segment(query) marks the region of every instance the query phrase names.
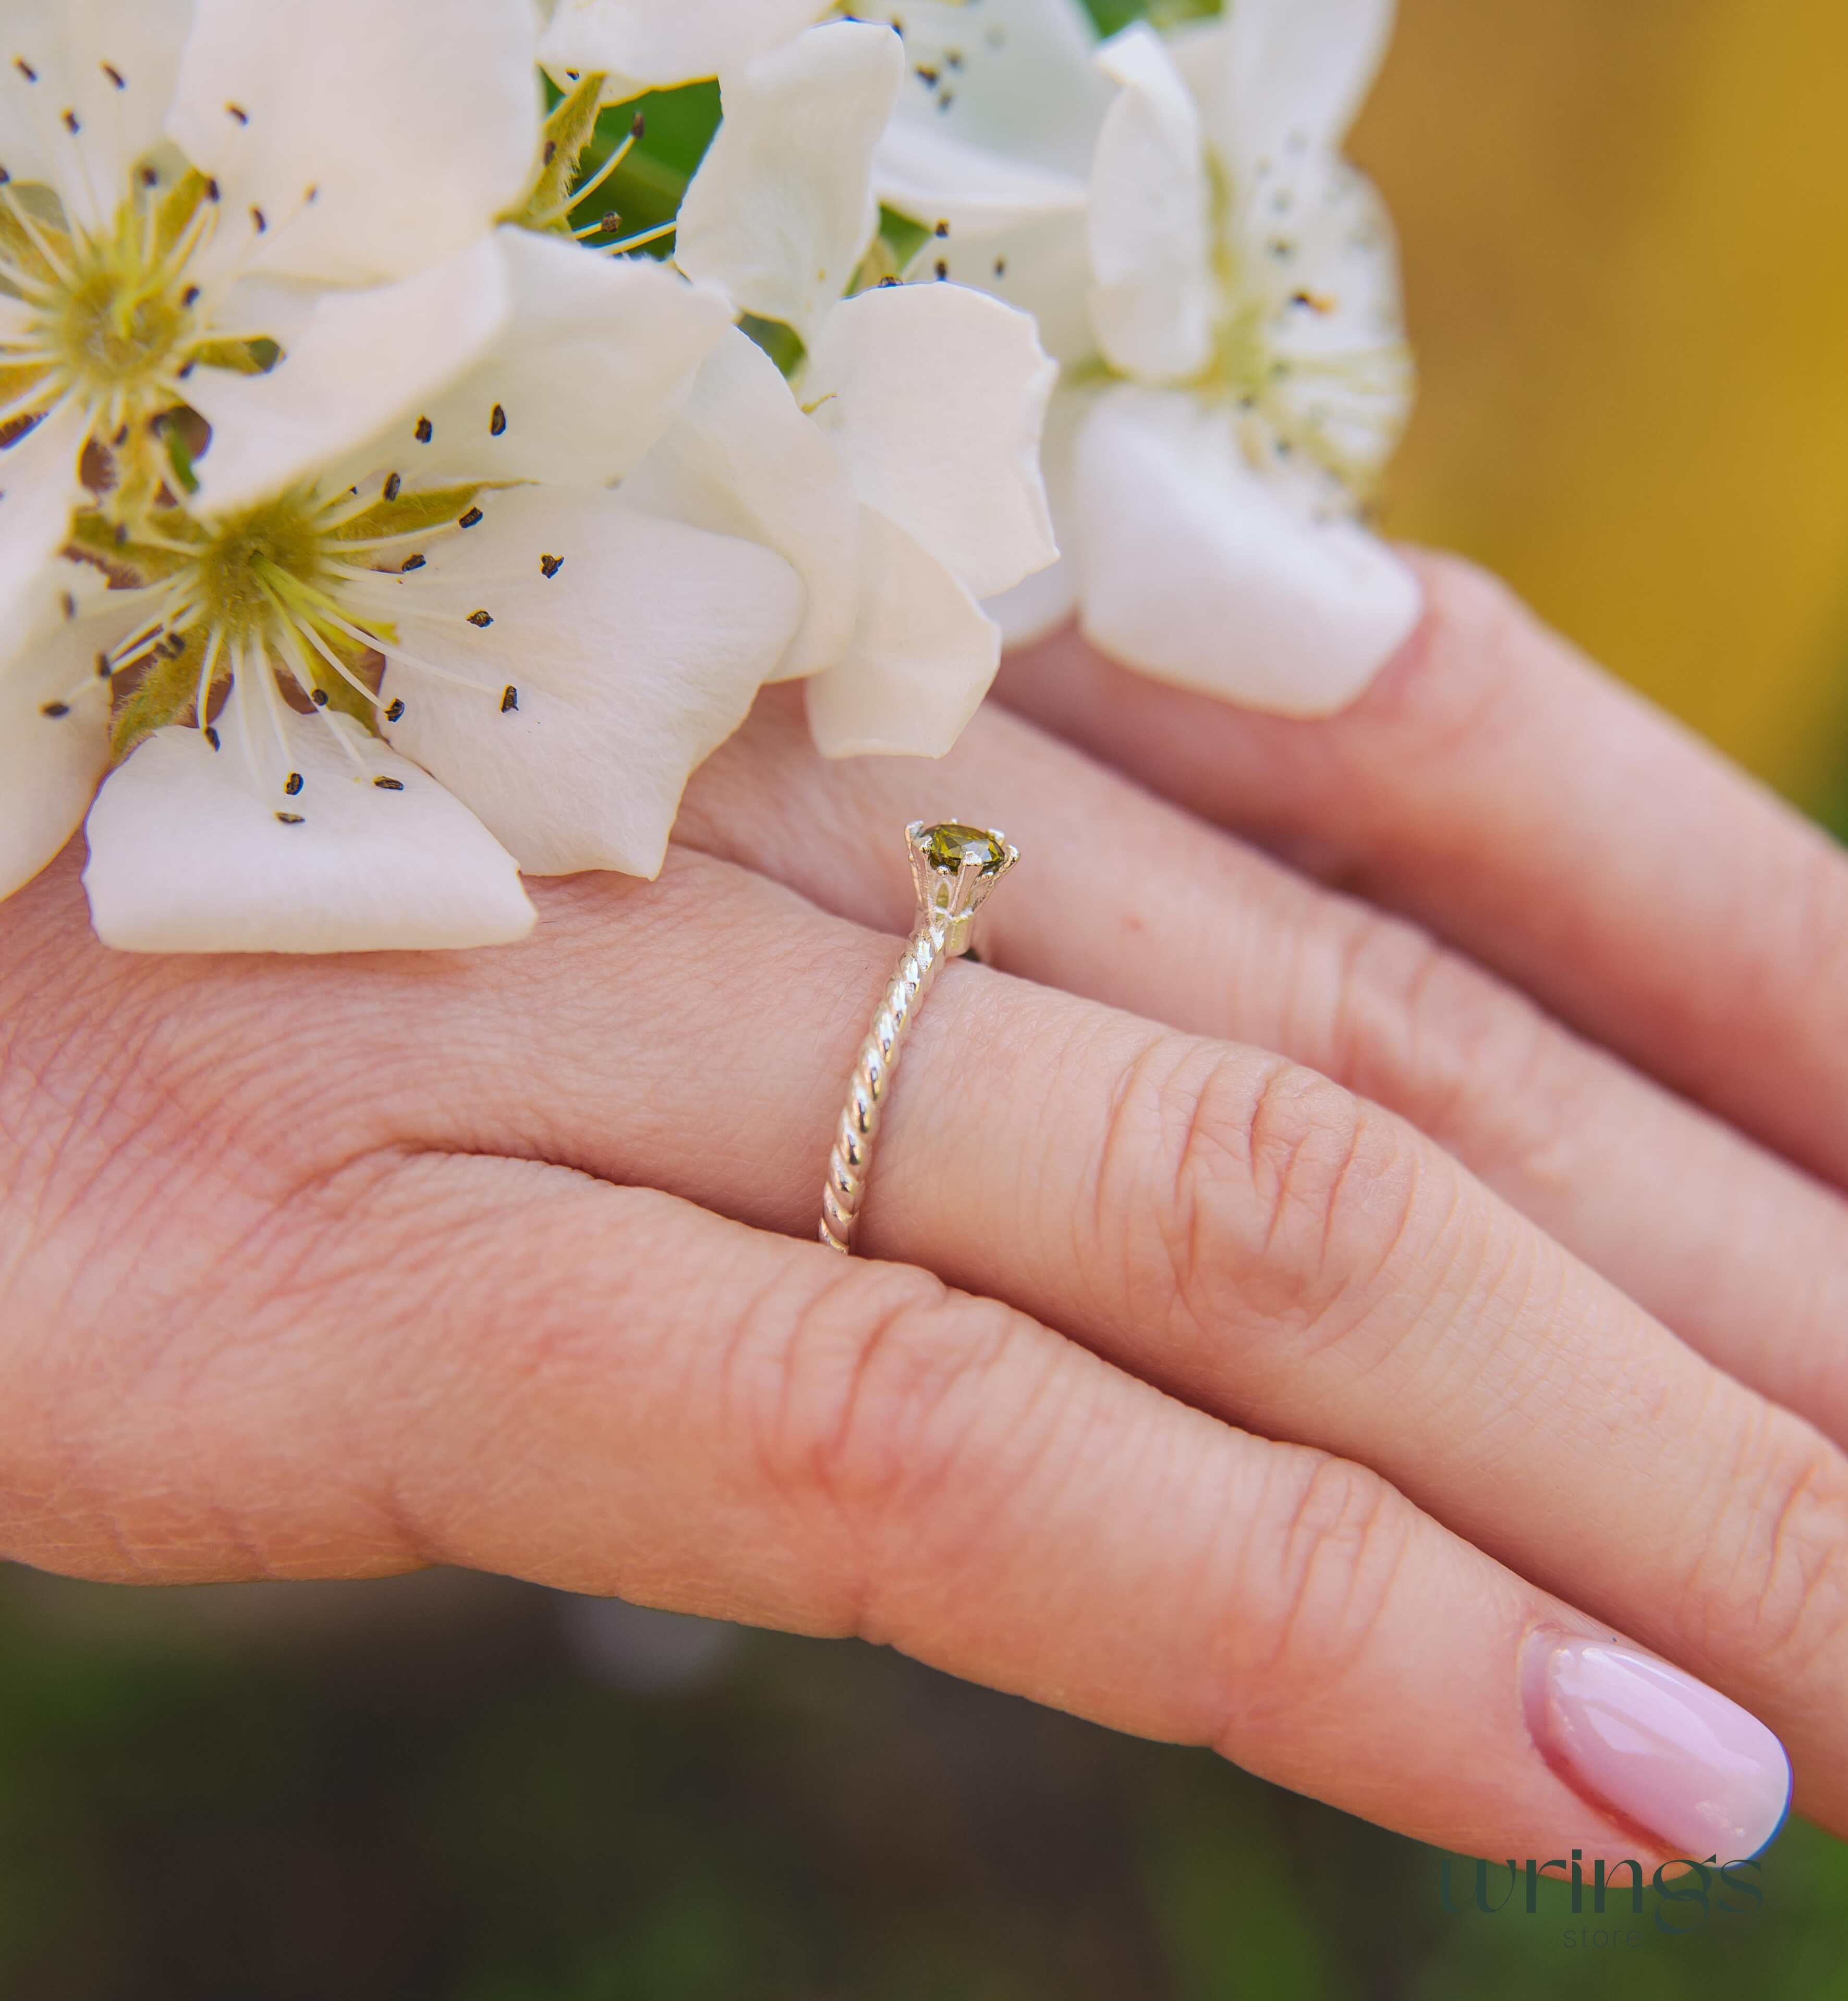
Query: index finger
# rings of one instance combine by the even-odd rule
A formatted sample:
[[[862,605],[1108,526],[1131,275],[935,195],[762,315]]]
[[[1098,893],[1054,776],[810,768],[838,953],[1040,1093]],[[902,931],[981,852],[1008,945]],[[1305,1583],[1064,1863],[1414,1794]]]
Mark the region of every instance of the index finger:
[[[1073,633],[1010,663],[1001,688],[1008,703],[1171,799],[1425,924],[1523,987],[1574,1025],[1813,1170],[1848,1183],[1848,1040],[1840,1033],[1842,973],[1848,957],[1848,861],[1825,835],[1674,722],[1617,684],[1530,617],[1501,586],[1453,559],[1421,555],[1429,608],[1423,625],[1366,694],[1338,717],[1307,722],[1263,715],[1159,685],[1108,663]]]

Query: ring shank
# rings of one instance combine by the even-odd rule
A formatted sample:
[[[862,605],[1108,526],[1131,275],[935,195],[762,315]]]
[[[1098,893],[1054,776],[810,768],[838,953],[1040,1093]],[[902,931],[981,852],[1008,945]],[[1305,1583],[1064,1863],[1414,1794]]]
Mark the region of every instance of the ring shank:
[[[865,1195],[872,1157],[886,1098],[912,1020],[933,987],[949,955],[948,925],[934,916],[921,921],[912,935],[875,1020],[854,1073],[829,1165],[819,1237],[823,1244],[844,1255],[851,1255]]]

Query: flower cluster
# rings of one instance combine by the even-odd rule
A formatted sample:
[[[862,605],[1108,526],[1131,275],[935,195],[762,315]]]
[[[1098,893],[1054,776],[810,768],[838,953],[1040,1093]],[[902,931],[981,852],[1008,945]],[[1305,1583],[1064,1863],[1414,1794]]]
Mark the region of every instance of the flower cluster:
[[[987,692],[1003,649],[1072,617],[1115,656],[1167,680],[1296,714],[1337,708],[1363,688],[1417,618],[1416,583],[1359,520],[1411,396],[1390,223],[1339,148],[1390,32],[1390,0],[1183,0],[1105,42],[1077,0],[9,0],[0,33],[0,896],[29,880],[87,823],[87,887],[98,934],[129,950],[324,952],[496,944],[531,926],[523,875],[660,868],[686,781],[773,680],[803,680],[816,743],[827,755],[945,753]],[[656,155],[649,124],[713,99],[683,172]]]

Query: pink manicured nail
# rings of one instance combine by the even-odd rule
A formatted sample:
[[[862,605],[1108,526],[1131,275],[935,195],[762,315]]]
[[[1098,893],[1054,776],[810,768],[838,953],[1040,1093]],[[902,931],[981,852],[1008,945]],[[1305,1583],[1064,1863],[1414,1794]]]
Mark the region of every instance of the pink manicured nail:
[[[1791,1795],[1792,1767],[1780,1741],[1756,1718],[1722,1695],[1655,1658],[1619,1644],[1542,1634],[1531,1640],[1523,1662],[1524,1693],[1530,1729],[1543,1753],[1579,1788],[1693,1860],[1717,1855],[1721,1862],[1752,1858],[1768,1845],[1783,1825]]]

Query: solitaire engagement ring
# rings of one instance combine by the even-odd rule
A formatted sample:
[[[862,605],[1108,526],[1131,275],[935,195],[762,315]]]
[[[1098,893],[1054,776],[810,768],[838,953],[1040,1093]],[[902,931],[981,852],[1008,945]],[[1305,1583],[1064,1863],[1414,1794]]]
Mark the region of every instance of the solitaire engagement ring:
[[[850,1254],[865,1192],[872,1150],[885,1100],[910,1021],[946,962],[971,952],[975,916],[997,882],[1018,861],[1018,852],[1000,832],[952,823],[931,826],[914,822],[906,837],[919,907],[915,927],[870,1032],[852,1079],[830,1164],[820,1241],[842,1254]]]

